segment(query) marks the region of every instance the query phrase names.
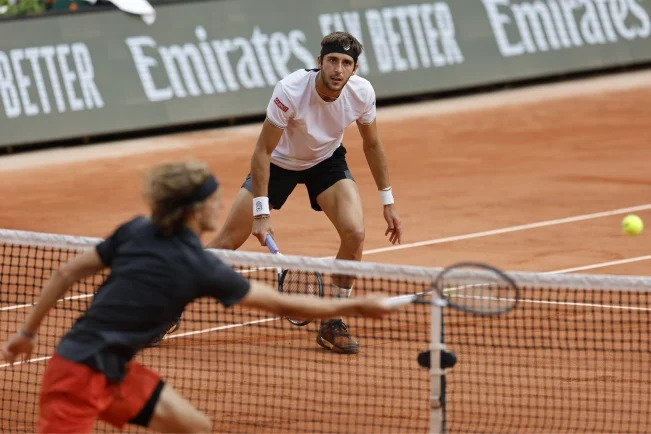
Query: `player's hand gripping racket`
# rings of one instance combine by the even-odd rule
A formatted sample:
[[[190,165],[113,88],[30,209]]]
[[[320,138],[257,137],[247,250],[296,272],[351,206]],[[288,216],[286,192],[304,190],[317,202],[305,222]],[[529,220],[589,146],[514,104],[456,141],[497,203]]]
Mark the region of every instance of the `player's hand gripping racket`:
[[[464,262],[455,264],[444,269],[437,277],[433,284],[432,291],[389,298],[386,302],[388,306],[395,307],[413,303],[424,303],[427,296],[437,297],[434,303],[442,307],[449,306],[462,311],[480,315],[499,315],[510,311],[516,306],[519,299],[519,288],[513,280],[503,272],[489,265],[470,262]]]
[[[324,296],[324,289],[323,280],[321,274],[317,272],[304,271],[298,270],[283,270],[278,268],[278,291],[282,293],[291,294],[298,294],[322,297]],[[271,235],[267,234],[265,243],[272,254],[281,254],[276,244]],[[310,323],[312,319],[297,319],[285,317],[291,324],[298,326],[304,326]]]

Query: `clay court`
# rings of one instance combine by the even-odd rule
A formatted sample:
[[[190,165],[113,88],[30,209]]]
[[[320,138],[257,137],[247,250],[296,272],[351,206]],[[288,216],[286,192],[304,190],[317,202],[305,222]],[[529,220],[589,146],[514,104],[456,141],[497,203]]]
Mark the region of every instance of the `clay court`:
[[[354,125],[346,133],[347,160],[363,196],[366,226],[365,261],[426,266],[444,266],[463,260],[488,262],[506,270],[651,276],[651,255],[648,230],[635,238],[624,235],[619,227],[622,217],[632,211],[651,223],[650,185],[651,131],[648,124],[651,117],[651,72],[639,72],[379,109],[378,126],[389,157],[389,168],[397,208],[403,220],[404,234],[402,246],[391,246],[384,237],[385,226],[377,193]],[[207,161],[222,183],[225,208],[222,220],[246,174],[260,124],[45,151],[0,157],[0,183],[4,191],[0,228],[95,237],[104,237],[120,222],[146,210],[140,196],[142,174],[151,166],[164,161],[191,158]],[[337,252],[338,236],[324,215],[311,210],[305,189],[299,186],[282,209],[271,216],[279,245],[286,254],[331,257]],[[305,339],[283,333],[284,325],[266,332],[265,339],[276,339],[296,348],[312,351],[315,345],[308,330]],[[198,351],[217,342],[209,334],[170,343],[170,351]],[[375,387],[391,399],[392,378],[378,366]],[[428,419],[427,403],[413,402],[413,411],[402,414],[405,420]],[[649,352],[627,362],[632,373],[648,370]],[[387,361],[396,358],[401,349],[378,343]],[[651,384],[648,372],[645,377],[623,378],[624,384]],[[267,428],[282,429],[282,416],[269,415]],[[628,427],[622,420],[621,431],[636,431],[651,422],[645,413],[646,422]],[[265,252],[251,237],[242,250]],[[607,386],[586,387],[584,394],[602,393]],[[280,380],[269,365],[265,371],[269,381]],[[274,350],[262,351],[255,357],[274,358]],[[425,377],[418,371],[407,380],[416,383]],[[357,420],[351,430],[363,430],[364,421]],[[578,384],[586,379],[566,378],[567,384]],[[193,365],[173,368],[192,373]],[[360,324],[359,334],[374,333]],[[416,333],[427,334],[426,321]],[[590,363],[589,354],[575,363]],[[342,432],[340,425],[326,429]],[[307,424],[305,430],[321,429]]]

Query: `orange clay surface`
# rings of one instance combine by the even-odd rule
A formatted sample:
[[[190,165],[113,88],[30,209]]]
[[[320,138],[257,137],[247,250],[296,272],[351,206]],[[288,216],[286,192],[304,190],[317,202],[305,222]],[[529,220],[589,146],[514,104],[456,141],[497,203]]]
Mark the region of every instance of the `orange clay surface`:
[[[480,232],[650,204],[651,169],[651,72],[642,72],[461,98],[385,108],[378,110],[378,126],[389,160],[391,182],[404,229],[403,248],[393,250],[384,235],[386,226],[376,188],[364,157],[361,140],[354,124],[346,132],[347,160],[362,194],[366,223],[365,261],[442,267],[461,260],[486,261],[506,270],[549,271],[588,266],[587,273],[651,275],[650,261],[631,259],[651,254],[650,229],[635,238],[623,235],[619,224],[625,212],[572,223],[561,223],[483,236]],[[224,203],[223,219],[249,169],[249,160],[261,125],[254,125],[153,137],[78,148],[42,151],[0,158],[1,228],[100,237],[106,236],[116,225],[138,213],[147,212],[139,194],[145,170],[164,161],[192,158],[207,161],[222,183]],[[335,256],[339,237],[323,213],[312,212],[304,186],[299,186],[282,209],[271,214],[278,244],[287,255]],[[242,250],[267,251],[251,237]],[[651,227],[651,210],[641,210],[637,212]],[[598,266],[611,261],[623,261],[620,265]],[[421,246],[411,244],[430,241]]]

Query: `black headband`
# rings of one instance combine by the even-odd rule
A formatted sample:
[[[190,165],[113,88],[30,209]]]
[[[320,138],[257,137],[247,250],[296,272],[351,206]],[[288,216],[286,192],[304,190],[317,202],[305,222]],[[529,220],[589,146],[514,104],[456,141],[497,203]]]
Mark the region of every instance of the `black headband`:
[[[334,53],[338,53],[347,55],[353,58],[354,62],[357,63],[358,55],[352,48],[352,45],[348,42],[342,44],[340,43],[331,43],[323,45],[321,51],[321,55],[322,60],[327,54]]]
[[[217,179],[211,174],[208,178],[191,193],[178,201],[178,206],[188,206],[205,200],[217,190],[219,186]]]

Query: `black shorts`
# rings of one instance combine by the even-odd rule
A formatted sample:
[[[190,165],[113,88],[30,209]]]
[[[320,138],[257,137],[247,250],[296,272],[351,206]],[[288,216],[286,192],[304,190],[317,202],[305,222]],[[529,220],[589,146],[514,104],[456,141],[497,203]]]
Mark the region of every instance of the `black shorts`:
[[[280,209],[294,189],[297,184],[305,184],[308,192],[312,209],[316,211],[322,211],[316,200],[317,196],[340,180],[349,179],[354,180],[348,168],[345,158],[346,150],[342,144],[335,151],[331,157],[306,170],[300,171],[287,170],[271,163],[268,187],[268,194],[270,206],[274,209]],[[252,183],[250,172],[242,186],[252,193]]]

